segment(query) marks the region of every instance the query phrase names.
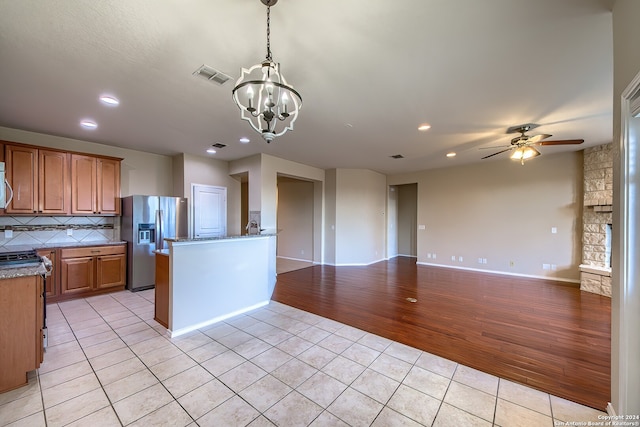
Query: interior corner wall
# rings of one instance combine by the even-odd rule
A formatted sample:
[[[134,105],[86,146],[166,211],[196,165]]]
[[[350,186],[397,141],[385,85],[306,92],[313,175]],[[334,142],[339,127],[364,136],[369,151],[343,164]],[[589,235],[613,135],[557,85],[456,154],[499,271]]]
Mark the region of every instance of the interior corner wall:
[[[325,170],[268,155],[262,153],[260,164],[261,188],[261,206],[260,206],[262,226],[266,233],[277,231],[277,187],[278,175],[286,176],[308,180],[315,182],[324,183],[325,177]],[[323,220],[318,221],[314,221],[314,241],[322,241]],[[323,206],[323,198],[317,199],[318,195],[321,197],[321,193],[313,193],[317,195],[314,199],[314,206]],[[251,176],[249,182],[249,186],[252,187]]]
[[[336,219],[335,224],[336,252],[336,265],[366,265],[383,260],[386,254],[385,241],[386,220],[385,216],[387,199],[386,184],[386,176],[370,170],[358,169],[336,169]]]
[[[225,161],[199,156],[184,154],[184,186],[183,190],[191,205],[191,188],[192,184],[206,185],[224,187],[227,189],[227,234],[232,235],[241,235],[240,215],[241,193],[240,182],[229,175],[229,163]]]
[[[397,228],[398,254],[405,256],[417,256],[417,184],[405,184],[396,186],[397,192],[398,207],[397,216]]]
[[[325,222],[323,263],[331,265],[336,265],[336,205],[337,183],[337,169],[330,169],[325,171],[325,190],[324,194],[325,208]]]
[[[121,165],[121,197],[135,194],[149,195],[160,194],[171,194],[173,190],[173,170],[171,157],[116,147],[85,141],[32,132],[9,128],[0,127],[0,140],[4,140],[45,147],[97,155],[102,155],[123,158]]]
[[[390,185],[418,182],[418,224],[425,225],[425,229],[418,230],[417,250],[419,263],[535,277],[543,277],[574,282],[579,282],[579,265],[581,261],[582,209],[582,152],[547,154],[521,165],[507,158],[461,166],[387,177]],[[486,264],[477,261],[486,258]],[[551,233],[554,226],[558,233]]]
[[[173,190],[171,194],[167,194],[176,197],[184,197],[188,198],[191,196],[189,194],[185,194],[184,173],[184,153],[172,156],[173,183]]]
[[[229,176],[246,174],[248,178],[248,211],[261,211],[262,189],[262,164],[261,166],[262,156],[259,154],[229,162]]]
[[[636,350],[640,345],[640,337],[637,332],[640,325],[632,319],[640,312],[640,285],[637,273],[630,283],[623,282],[620,260],[625,253],[623,241],[631,236],[622,236],[617,233],[622,230],[621,223],[626,220],[622,198],[628,190],[632,197],[638,197],[638,189],[640,185],[640,177],[636,174],[632,182],[623,181],[624,159],[620,154],[622,137],[621,120],[621,95],[640,71],[640,50],[637,45],[640,38],[640,27],[637,22],[640,15],[640,2],[636,0],[616,0],[613,10],[613,30],[614,96],[613,100],[614,114],[613,118],[614,140],[614,187],[612,261],[612,349],[611,358],[612,366],[611,385],[613,409],[620,415],[640,414],[640,360]],[[629,243],[635,245],[635,251],[639,250],[636,243]],[[630,263],[635,260],[625,260]]]
[[[395,257],[398,255],[398,186],[393,185],[388,186],[387,211],[387,250],[386,257],[387,259]]]

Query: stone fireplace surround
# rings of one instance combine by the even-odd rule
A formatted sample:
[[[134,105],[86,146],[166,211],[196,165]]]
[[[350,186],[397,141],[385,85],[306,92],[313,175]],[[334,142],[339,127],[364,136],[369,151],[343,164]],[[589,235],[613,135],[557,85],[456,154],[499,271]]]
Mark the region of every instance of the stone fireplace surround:
[[[612,143],[584,149],[584,188],[582,254],[580,289],[586,291],[611,297],[611,281],[610,238],[612,219],[613,189],[613,166]]]

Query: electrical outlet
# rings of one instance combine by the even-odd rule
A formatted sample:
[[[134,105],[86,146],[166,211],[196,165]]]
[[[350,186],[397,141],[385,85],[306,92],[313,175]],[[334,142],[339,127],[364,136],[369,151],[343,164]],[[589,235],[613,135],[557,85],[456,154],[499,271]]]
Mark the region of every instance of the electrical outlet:
[[[482,258],[478,258],[478,263],[481,264],[483,263],[483,259]]]
[[[463,257],[461,256],[459,256],[458,260],[459,262],[463,262]]]
[[[8,239],[13,238],[13,230],[9,229],[5,229],[4,234],[5,239]]]
[[[553,234],[557,234],[557,227],[552,227],[551,229],[551,233]]]
[[[432,256],[433,259],[436,259],[436,253],[433,253]]]
[[[431,259],[432,258],[432,254],[430,253],[428,253],[427,256],[428,259]]]
[[[550,264],[543,264],[543,270],[550,270]]]
[[[452,257],[451,255],[451,260],[454,261],[456,261],[456,257],[454,254]]]
[[[482,261],[483,264],[487,264],[487,259],[485,258],[483,258]]]
[[[73,234],[73,229],[70,228],[66,230],[67,237],[68,236],[72,236]]]
[[[556,271],[557,269],[557,265],[555,264],[551,264],[551,269],[552,271]]]
[[[424,225],[418,225],[418,229],[421,230],[425,230],[426,228],[426,226]]]

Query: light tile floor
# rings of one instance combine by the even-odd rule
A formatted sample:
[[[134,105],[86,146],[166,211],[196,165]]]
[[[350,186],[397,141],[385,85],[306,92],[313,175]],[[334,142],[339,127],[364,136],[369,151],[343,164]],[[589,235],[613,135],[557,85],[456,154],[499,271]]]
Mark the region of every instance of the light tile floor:
[[[557,426],[572,422],[596,421],[605,413],[504,380],[436,356],[337,322],[274,302],[265,307],[174,339],[168,338],[164,329],[155,320],[152,290],[135,293],[126,291],[56,304],[48,305],[49,346],[40,369],[30,373],[28,386],[0,395],[0,425],[23,426],[247,426],[439,426]]]

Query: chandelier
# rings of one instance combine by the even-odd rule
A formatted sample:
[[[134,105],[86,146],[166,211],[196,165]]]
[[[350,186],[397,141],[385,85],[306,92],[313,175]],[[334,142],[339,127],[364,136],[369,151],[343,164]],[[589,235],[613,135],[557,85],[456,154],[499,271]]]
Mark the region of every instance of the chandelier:
[[[269,143],[289,130],[292,130],[302,104],[301,95],[287,83],[281,72],[280,64],[273,62],[270,44],[270,7],[276,4],[278,0],[260,0],[267,8],[267,56],[261,63],[254,65],[248,69],[242,68],[242,73],[232,91],[232,97],[241,112],[241,119],[246,120],[256,132],[260,133],[265,141]]]

